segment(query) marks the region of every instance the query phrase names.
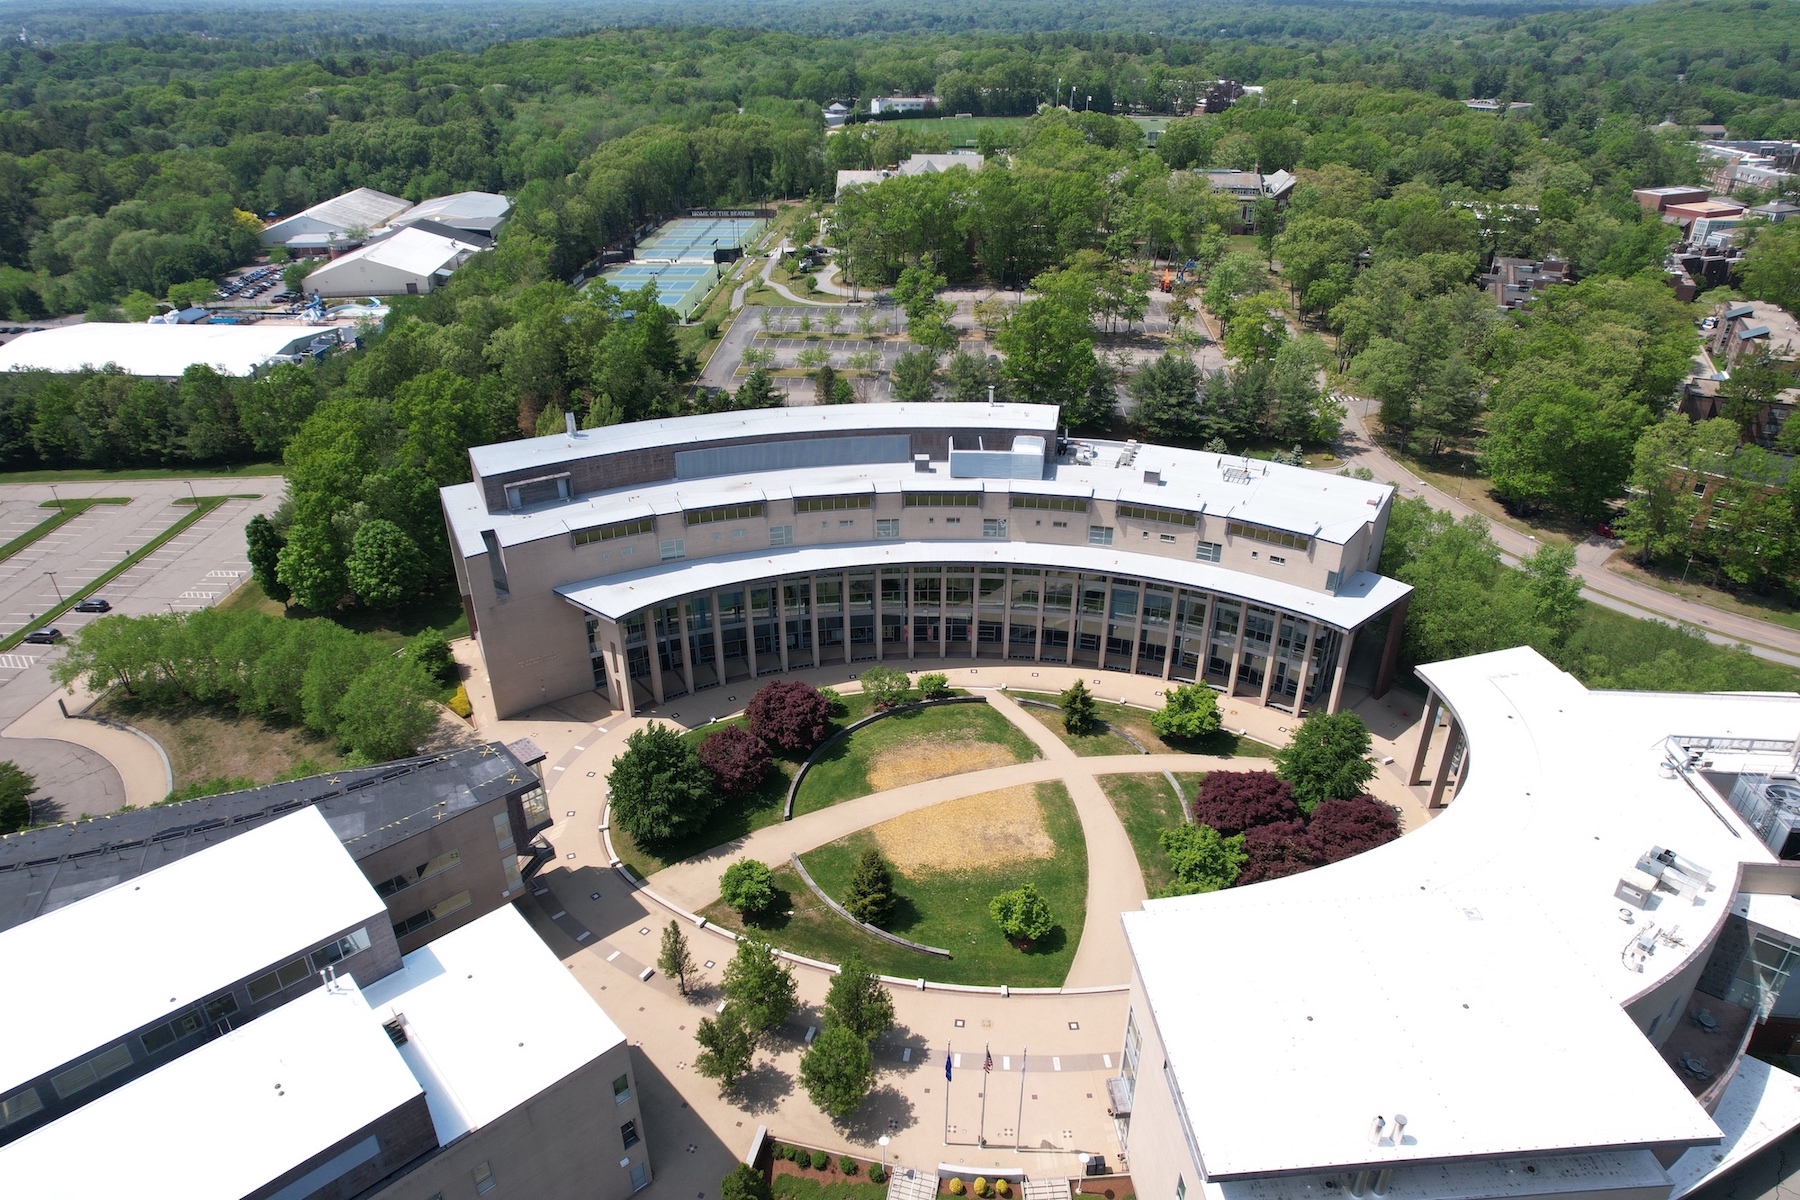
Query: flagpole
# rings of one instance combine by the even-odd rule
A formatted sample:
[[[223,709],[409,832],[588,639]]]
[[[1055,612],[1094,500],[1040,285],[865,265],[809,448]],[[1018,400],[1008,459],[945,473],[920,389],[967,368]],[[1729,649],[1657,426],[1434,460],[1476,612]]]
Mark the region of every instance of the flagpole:
[[[948,1131],[950,1104],[950,1085],[952,1077],[950,1042],[947,1042],[944,1070],[946,1084],[945,1089],[945,1108],[943,1138],[943,1145],[949,1145]]]
[[[988,1049],[988,1044],[984,1041],[984,1062],[983,1071],[984,1077],[981,1095],[981,1102],[978,1135],[978,1145],[985,1148],[985,1118],[986,1088],[991,1082],[991,1054]]]
[[[1015,1153],[1019,1152],[1021,1148],[1022,1134],[1022,1120],[1023,1102],[1026,1083],[1025,1079],[1027,1048],[1022,1050],[1021,1061],[1021,1079],[1019,1093],[1019,1113],[1015,1128]]]

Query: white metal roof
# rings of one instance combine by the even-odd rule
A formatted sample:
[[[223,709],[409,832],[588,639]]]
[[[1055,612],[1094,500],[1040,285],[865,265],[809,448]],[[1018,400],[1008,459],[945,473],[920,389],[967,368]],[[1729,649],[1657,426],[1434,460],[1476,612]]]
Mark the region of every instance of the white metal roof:
[[[411,202],[364,186],[314,205],[292,216],[273,222],[264,229],[262,235],[265,244],[281,243],[289,233],[307,233],[330,229],[341,233],[353,229],[370,230],[389,223],[412,207]]]
[[[1236,596],[1312,618],[1341,629],[1355,628],[1409,593],[1410,586],[1366,571],[1355,574],[1335,595],[1202,562],[1140,554],[1097,546],[1074,546],[984,539],[969,541],[885,541],[777,549],[680,561],[555,588],[559,595],[591,613],[612,619],[689,593],[707,591],[780,575],[945,563],[1011,565],[1132,576]]]
[[[0,1060],[0,1094],[128,1033],[184,1009],[263,968],[283,961],[342,930],[387,920],[386,908],[317,809],[307,808],[0,933],[0,963],[31,985],[0,989],[0,1027],[32,1032],[11,1040]]]
[[[1800,1078],[1760,1060],[1744,1056],[1712,1116],[1726,1137],[1720,1145],[1691,1149],[1668,1167],[1668,1174],[1675,1185],[1669,1196],[1675,1200],[1716,1176],[1735,1167],[1800,1124]]]
[[[44,1200],[86,1200],[101,1196],[128,1196],[150,1200],[234,1200],[249,1195],[420,1094],[421,1088],[355,986],[346,979],[334,988],[313,991],[0,1149],[0,1175],[9,1194]]]
[[[0,347],[0,372],[18,369],[69,372],[115,365],[130,376],[177,377],[193,365],[207,365],[224,375],[245,376],[272,356],[291,352],[330,329],[263,322],[244,326],[204,324],[172,325],[85,323],[25,334]]]
[[[485,477],[594,457],[667,446],[681,447],[728,439],[766,439],[913,427],[961,430],[1011,427],[1054,435],[1057,418],[1056,406],[1017,404],[888,403],[765,409],[639,421],[564,434],[518,440],[471,448],[469,452],[476,476]]]
[[[353,274],[360,264],[370,263],[425,278],[446,267],[453,267],[479,248],[471,243],[449,238],[407,225],[389,236],[336,258],[307,277],[307,288],[314,288],[338,274]]]
[[[422,220],[431,220],[459,227],[469,226],[489,231],[502,222],[511,208],[511,201],[503,195],[478,191],[468,191],[426,200],[412,207],[391,223],[408,224]]]
[[[623,1042],[623,1035],[513,907],[504,907],[405,956],[405,968],[374,983],[364,993],[380,1021],[403,1015],[407,1040],[400,1053],[424,1085],[437,1136],[444,1143],[491,1122]]]
[[[1708,804],[1681,778],[1662,777],[1663,739],[1675,734],[1791,739],[1800,723],[1800,696],[1591,692],[1527,647],[1427,666],[1419,672],[1451,707],[1469,737],[1470,776],[1447,811],[1408,837],[1342,863],[1266,884],[1195,897],[1152,901],[1122,920],[1208,1173],[1216,1179],[1356,1166],[1715,1142],[1719,1131],[1621,1007],[1693,962],[1730,909],[1737,865],[1774,858],[1723,804]],[[1710,870],[1718,890],[1622,919],[1614,885],[1653,846],[1667,847]],[[1376,1148],[1366,1137],[1373,1114],[1407,1114],[1407,1145]],[[1662,933],[1640,971],[1626,952],[1652,921]],[[1147,1071],[1139,1087],[1167,1086]]]

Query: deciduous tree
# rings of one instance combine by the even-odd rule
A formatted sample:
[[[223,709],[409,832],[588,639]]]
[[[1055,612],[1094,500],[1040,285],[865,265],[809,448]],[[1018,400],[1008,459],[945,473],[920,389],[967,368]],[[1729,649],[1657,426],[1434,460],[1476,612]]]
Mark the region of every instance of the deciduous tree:
[[[711,814],[718,801],[712,779],[701,764],[695,751],[668,726],[654,721],[629,736],[625,751],[616,759],[607,777],[613,820],[635,840],[654,844],[676,838],[695,828]]]
[[[1295,800],[1302,812],[1310,813],[1323,800],[1355,797],[1375,774],[1369,731],[1359,715],[1349,709],[1336,713],[1311,715],[1301,722],[1289,745],[1274,755],[1278,774],[1292,786]]]

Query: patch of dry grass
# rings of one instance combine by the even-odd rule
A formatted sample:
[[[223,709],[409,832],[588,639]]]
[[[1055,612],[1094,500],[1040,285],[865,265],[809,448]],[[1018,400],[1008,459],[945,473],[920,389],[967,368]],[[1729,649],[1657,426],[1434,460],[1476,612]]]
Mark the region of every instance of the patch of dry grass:
[[[972,733],[948,732],[882,751],[871,758],[866,772],[871,791],[878,792],[925,781],[1011,764],[1017,760],[1009,747],[975,739],[980,735]]]
[[[1045,825],[1037,784],[1027,784],[948,801],[874,825],[871,831],[880,850],[901,873],[970,871],[1004,863],[1054,858],[1057,849]]]

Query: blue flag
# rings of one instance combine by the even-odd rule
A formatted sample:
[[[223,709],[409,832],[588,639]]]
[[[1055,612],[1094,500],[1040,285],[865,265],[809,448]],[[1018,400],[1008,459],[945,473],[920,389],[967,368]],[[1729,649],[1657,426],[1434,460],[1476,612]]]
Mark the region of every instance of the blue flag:
[[[950,1053],[947,1051],[944,1063],[944,1074],[947,1082],[951,1081],[952,1075],[952,1062]]]

